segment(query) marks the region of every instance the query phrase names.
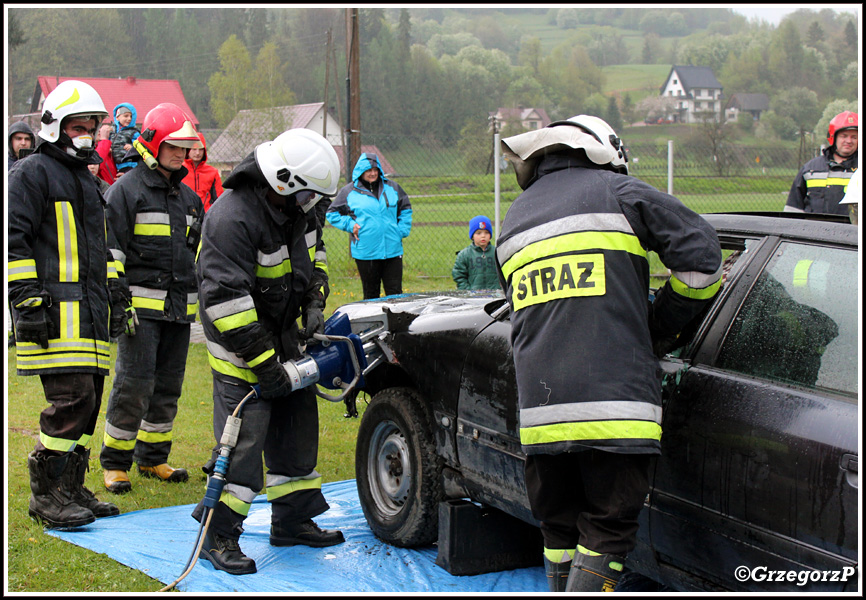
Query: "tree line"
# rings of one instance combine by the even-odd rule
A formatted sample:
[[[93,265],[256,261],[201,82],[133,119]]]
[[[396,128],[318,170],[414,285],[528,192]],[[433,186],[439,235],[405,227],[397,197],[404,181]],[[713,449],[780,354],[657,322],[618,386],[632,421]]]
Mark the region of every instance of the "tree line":
[[[691,64],[711,67],[728,95],[739,92],[763,92],[771,97],[768,134],[791,140],[815,126],[826,106],[833,101],[857,101],[858,33],[854,14],[801,9],[785,18],[778,27],[736,15],[731,9],[686,7],[663,11],[643,8],[537,8],[505,9],[387,8],[360,8],[360,71],[362,130],[367,133],[455,140],[467,126],[486,127],[488,114],[500,107],[542,107],[555,119],[586,112],[615,120],[625,111],[632,118],[635,104],[627,93],[617,100],[606,94],[603,67],[612,64]],[[176,78],[204,128],[223,128],[240,109],[326,101],[334,114],[346,112],[345,8],[127,8],[9,8],[9,100],[12,113],[27,112],[37,76]],[[546,38],[530,33],[509,14],[556,28],[560,42],[545,50]],[[807,115],[791,115],[791,98],[808,105]]]

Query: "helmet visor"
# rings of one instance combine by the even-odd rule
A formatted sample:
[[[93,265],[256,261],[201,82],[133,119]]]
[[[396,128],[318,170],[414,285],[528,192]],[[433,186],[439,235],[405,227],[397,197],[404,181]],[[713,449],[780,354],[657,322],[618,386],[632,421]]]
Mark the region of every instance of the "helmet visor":
[[[299,207],[306,213],[323,197],[319,194],[310,190],[302,190],[297,192],[293,195]]]

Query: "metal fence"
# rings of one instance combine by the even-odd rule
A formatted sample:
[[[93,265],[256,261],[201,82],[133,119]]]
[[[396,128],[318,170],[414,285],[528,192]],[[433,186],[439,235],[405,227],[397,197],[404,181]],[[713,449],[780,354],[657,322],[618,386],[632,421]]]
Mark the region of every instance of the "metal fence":
[[[412,234],[404,240],[404,271],[417,276],[450,280],[455,254],[469,244],[468,221],[477,214],[484,214],[495,222],[497,213],[496,189],[499,193],[499,217],[503,219],[511,203],[520,193],[513,171],[504,160],[500,160],[500,178],[497,186],[492,136],[472,144],[464,140],[442,141],[423,137],[413,138],[366,134],[362,137],[364,149],[378,152],[390,167],[389,178],[400,184],[410,197],[413,210]],[[811,148],[805,156],[796,149],[764,147],[759,148],[722,144],[715,147],[708,143],[687,145],[669,143],[636,143],[628,146],[630,173],[660,190],[672,193],[696,212],[782,211],[792,183],[802,163],[821,150]],[[325,236],[332,279],[358,277],[354,262],[349,256],[348,234],[326,225]]]

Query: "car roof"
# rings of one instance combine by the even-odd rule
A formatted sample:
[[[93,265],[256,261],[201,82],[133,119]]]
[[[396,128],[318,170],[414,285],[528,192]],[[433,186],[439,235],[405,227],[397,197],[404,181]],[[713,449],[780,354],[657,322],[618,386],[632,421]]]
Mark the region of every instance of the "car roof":
[[[779,212],[755,212],[751,213],[710,213],[701,215],[721,234],[728,233],[763,235],[774,235],[789,238],[794,238],[811,241],[843,244],[856,246],[858,242],[858,227],[850,223],[847,217],[839,215],[830,215],[807,213]]]

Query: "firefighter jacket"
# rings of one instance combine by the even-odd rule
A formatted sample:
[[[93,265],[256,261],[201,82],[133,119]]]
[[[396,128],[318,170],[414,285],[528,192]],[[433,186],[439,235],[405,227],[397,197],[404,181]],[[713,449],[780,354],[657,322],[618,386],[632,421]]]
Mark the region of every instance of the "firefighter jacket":
[[[834,147],[824,149],[821,155],[810,160],[801,169],[792,185],[784,210],[790,212],[824,213],[848,215],[847,207],[839,204],[845,193],[849,180],[858,167],[858,156],[857,152],[841,163],[836,162],[833,157]]]
[[[352,238],[350,248],[352,258],[358,260],[382,260],[403,256],[403,238],[410,236],[412,221],[412,209],[409,197],[400,185],[386,178],[376,156],[362,153],[353,170],[353,182],[343,187],[326,213],[327,220],[333,227],[352,233],[355,222],[360,225],[358,239]],[[361,174],[375,167],[379,172],[379,179],[369,189],[361,179]]]
[[[634,178],[603,169],[572,154],[552,154],[540,160],[536,178],[514,202],[504,220],[496,253],[502,284],[511,307],[512,342],[518,389],[521,445],[526,454],[554,454],[591,448],[620,453],[659,453],[661,430],[661,390],[658,361],[653,352],[653,339],[677,333],[712,300],[719,288],[722,261],[719,242],[713,227],[679,201]],[[649,251],[655,251],[672,273],[668,281],[649,305]]]
[[[267,184],[251,152],[225,180],[226,191],[208,212],[204,222],[201,249],[197,264],[202,320],[211,367],[217,377],[239,379],[254,385],[258,380],[252,369],[275,356],[281,362],[300,357],[297,320],[303,308],[311,302],[321,302],[322,309],[327,295],[327,266],[320,225],[313,210],[305,214],[296,205],[282,210],[275,207],[267,200]]]
[[[131,300],[139,318],[185,322],[192,322],[196,318],[198,298],[195,274],[195,254],[197,250],[197,235],[204,213],[200,198],[187,186],[181,182],[186,173],[185,167],[172,173],[168,180],[157,170],[152,170],[142,165],[130,171],[110,187],[106,197],[109,234],[109,247],[114,258],[121,288]]]
[[[49,347],[45,349],[35,343],[18,343],[17,374],[22,375],[77,373],[109,374],[109,298],[107,278],[116,278],[112,259],[106,247],[106,227],[104,202],[95,180],[83,161],[73,158],[49,143],[44,143],[26,160],[18,161],[9,172],[8,207],[8,296],[12,309],[12,318],[17,324],[21,311],[44,307],[50,322],[48,331]]]
[[[458,252],[452,271],[452,277],[456,284],[458,289],[471,290],[479,290],[500,289],[498,274],[495,259],[495,246],[491,243],[484,250],[473,243]]]

